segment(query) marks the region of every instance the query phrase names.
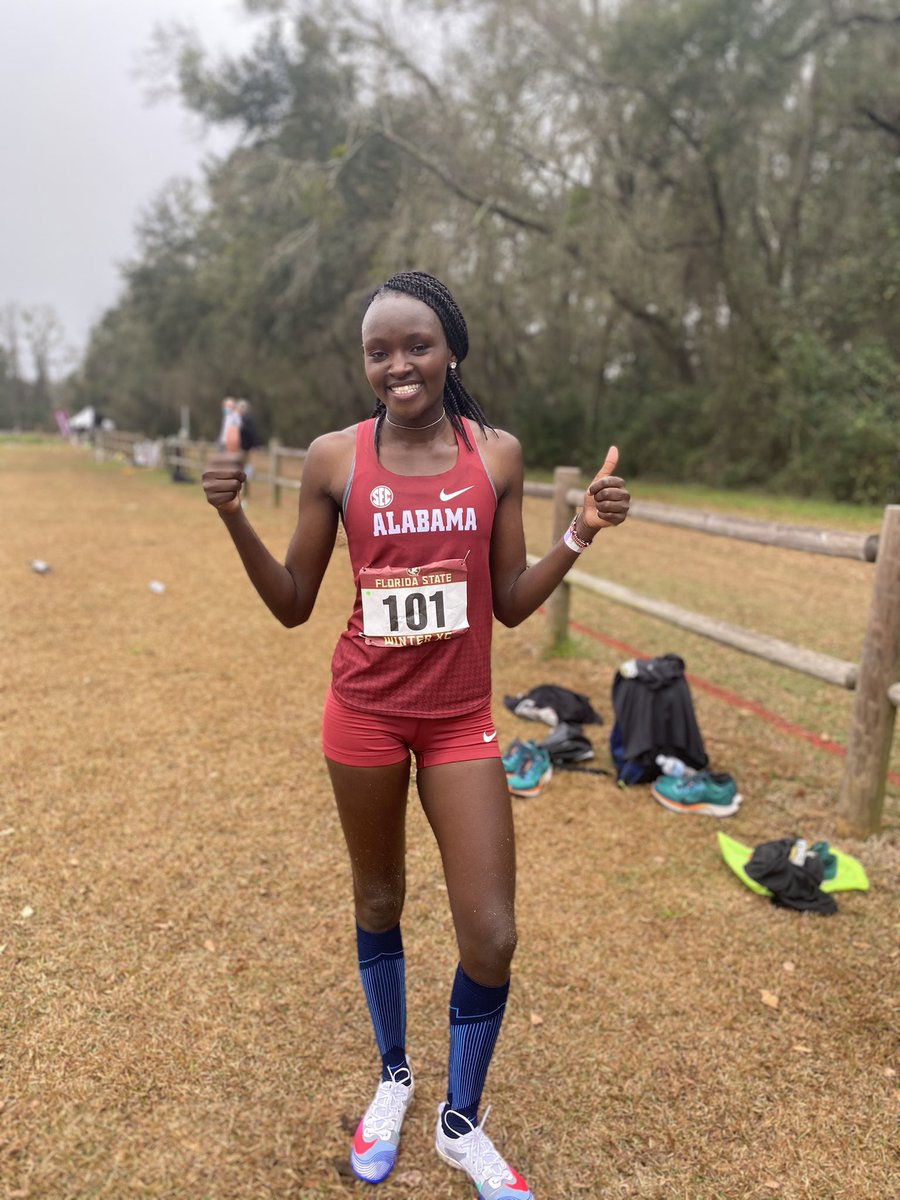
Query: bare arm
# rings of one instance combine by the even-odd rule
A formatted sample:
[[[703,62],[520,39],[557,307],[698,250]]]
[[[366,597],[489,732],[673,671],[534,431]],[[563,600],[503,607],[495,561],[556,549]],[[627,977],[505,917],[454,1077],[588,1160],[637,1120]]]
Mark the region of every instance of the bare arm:
[[[203,483],[208,501],[217,509],[237,549],[250,580],[273,615],[286,627],[295,627],[309,618],[333,549],[339,515],[338,495],[342,459],[340,435],[327,435],[312,442],[305,461],[299,503],[298,521],[283,564],[272,555],[253,528],[240,505],[240,487],[244,477],[239,464],[227,459],[216,460],[204,474]]]
[[[511,627],[519,624],[529,616],[547,599],[579,557],[561,538],[535,566],[528,568],[522,516],[523,470],[521,447],[511,435],[502,435],[490,456],[489,464],[496,483],[501,483],[491,542],[491,567],[494,614],[501,623]],[[590,543],[601,529],[620,524],[627,516],[630,498],[622,479],[610,473],[617,465],[617,452],[612,447],[605,462],[585,493],[584,507],[577,520],[576,531],[582,541]]]

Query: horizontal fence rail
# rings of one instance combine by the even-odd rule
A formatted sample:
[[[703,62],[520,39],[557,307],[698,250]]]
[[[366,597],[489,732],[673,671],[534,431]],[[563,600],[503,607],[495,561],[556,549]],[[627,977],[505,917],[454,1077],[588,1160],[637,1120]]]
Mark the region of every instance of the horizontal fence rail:
[[[876,562],[878,546],[878,534],[859,534],[702,512],[662,503],[634,500],[630,506],[629,517],[684,528],[692,531],[818,554]],[[550,499],[554,494],[554,485],[525,482],[525,494]],[[583,497],[583,489],[573,488],[566,493],[566,501],[574,508],[580,507]]]
[[[860,662],[849,662],[647,596],[603,578],[573,569],[548,600],[548,643],[558,648],[568,637],[571,588],[576,587],[749,654],[855,692],[853,721],[838,802],[838,832],[863,837],[880,829],[889,760],[900,690],[900,505],[887,505],[880,534],[856,534],[704,512],[640,499],[631,503],[629,518],[665,524],[695,532],[820,555],[837,556],[876,564],[871,606]],[[123,456],[138,465],[162,467],[181,479],[186,471],[201,474],[210,458],[222,453],[217,444],[177,437],[151,441],[139,435],[97,430],[93,440],[98,460],[109,454]],[[273,505],[280,505],[282,489],[299,491],[305,450],[286,447],[273,438],[267,446],[255,449],[246,459],[253,467],[251,488],[267,483]],[[552,484],[525,482],[524,494],[553,501],[551,546],[561,538],[585,494],[578,469],[558,466]]]
[[[575,569],[570,571],[548,604],[548,639],[551,646],[561,645],[568,636],[570,589],[576,586],[773,663],[814,676],[829,684],[855,690],[853,720],[838,801],[838,831],[861,837],[880,830],[889,761],[900,689],[900,505],[887,505],[879,535],[852,535],[678,509],[674,506],[634,501],[628,516],[684,527],[695,532],[748,540],[777,547],[876,562],[869,617],[859,664],[852,663],[693,612]],[[557,467],[553,485],[526,484],[526,494],[553,498],[552,545],[560,538],[585,497],[577,468]]]
[[[650,598],[620,584],[576,570],[570,570],[565,578],[570,584],[741,651],[847,689],[855,688],[859,669],[857,664],[801,647],[783,640],[684,609],[668,602]],[[530,566],[539,561],[536,555],[527,555]]]

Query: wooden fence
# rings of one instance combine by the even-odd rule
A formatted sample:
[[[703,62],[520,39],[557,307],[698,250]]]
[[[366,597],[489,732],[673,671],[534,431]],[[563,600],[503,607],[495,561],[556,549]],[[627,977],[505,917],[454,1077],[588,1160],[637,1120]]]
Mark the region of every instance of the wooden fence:
[[[629,517],[690,529],[696,532],[819,554],[851,558],[875,564],[869,615],[859,663],[846,661],[654,599],[602,578],[573,569],[548,601],[548,645],[560,646],[568,636],[571,588],[579,588],[789,669],[810,675],[832,686],[855,690],[854,709],[838,803],[838,829],[846,835],[865,837],[880,830],[887,776],[900,690],[900,505],[887,505],[879,535],[862,535],[710,514],[658,503],[633,501]],[[299,491],[305,450],[286,448],[273,438],[267,449],[254,451],[252,489],[267,486],[273,505],[280,505],[283,489]],[[553,505],[552,545],[561,537],[584,496],[577,468],[557,467],[553,484],[525,483],[525,494],[550,499]],[[199,477],[209,457],[218,451],[214,444],[171,438],[154,442],[156,463],[177,479],[189,474]],[[138,447],[148,443],[136,435],[98,432],[94,448],[99,459],[115,453],[139,462]]]

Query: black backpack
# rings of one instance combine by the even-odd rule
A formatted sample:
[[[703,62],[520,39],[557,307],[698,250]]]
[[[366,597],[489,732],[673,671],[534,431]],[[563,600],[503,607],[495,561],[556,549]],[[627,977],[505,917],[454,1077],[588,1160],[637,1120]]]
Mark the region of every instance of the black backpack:
[[[708,759],[696,718],[689,688],[684,673],[685,663],[679,656],[670,653],[651,659],[632,659],[622,665],[615,675],[612,687],[612,703],[615,719],[610,735],[610,750],[620,784],[628,786],[652,782],[661,773],[655,759],[659,755],[674,756],[697,770],[707,767]]]

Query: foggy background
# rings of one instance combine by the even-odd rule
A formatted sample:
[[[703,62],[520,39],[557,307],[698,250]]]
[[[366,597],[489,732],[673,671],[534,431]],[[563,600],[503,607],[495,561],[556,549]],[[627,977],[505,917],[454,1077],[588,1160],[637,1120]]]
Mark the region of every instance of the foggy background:
[[[221,129],[207,131],[172,98],[149,103],[147,79],[138,77],[157,26],[175,22],[194,27],[212,52],[238,52],[249,44],[259,23],[245,14],[237,0],[74,0],[31,0],[2,6],[0,24],[0,161],[3,165],[0,193],[0,304],[51,304],[60,316],[71,353],[82,353],[90,326],[115,299],[121,286],[116,266],[133,250],[133,228],[142,208],[171,176],[195,175],[205,155],[226,150],[236,139]]]

